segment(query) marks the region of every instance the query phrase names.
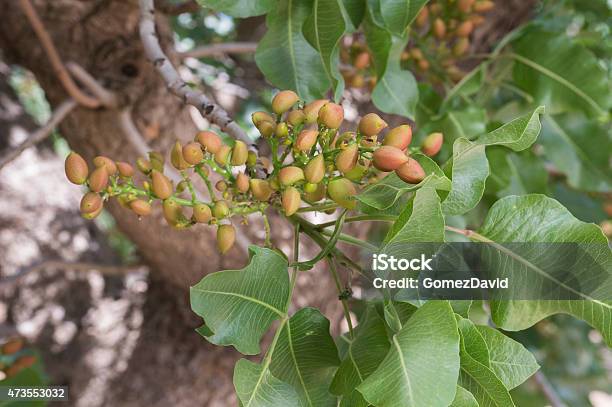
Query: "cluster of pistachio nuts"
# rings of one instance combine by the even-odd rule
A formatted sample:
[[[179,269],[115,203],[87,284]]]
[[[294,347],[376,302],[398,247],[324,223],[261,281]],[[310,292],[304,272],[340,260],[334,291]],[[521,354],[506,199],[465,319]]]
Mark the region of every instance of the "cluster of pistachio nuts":
[[[495,7],[495,2],[488,0],[431,0],[418,14],[413,25],[415,34],[401,56],[402,67],[417,73],[433,83],[441,83],[447,78],[455,82],[460,81],[466,74],[460,67],[458,63],[464,57],[470,46],[470,38],[475,28],[485,21],[483,14],[489,12]],[[347,40],[351,44],[342,48],[340,54],[342,63],[341,72],[348,87],[373,89],[377,81],[376,73],[371,64],[371,54],[366,45],[363,37],[359,34],[355,34]]]
[[[325,100],[317,100],[307,104],[302,103],[294,91],[280,91],[272,100],[272,113],[260,111],[253,113],[252,118],[254,124],[271,148],[271,160],[250,150],[243,141],[235,141],[230,145],[214,132],[204,131],[198,133],[193,141],[183,146],[177,141],[170,154],[170,162],[182,175],[183,179],[176,187],[164,173],[164,157],[156,152],[149,153],[148,159],[138,158],[136,166],[146,179],[138,186],[135,178],[135,170],[130,164],[99,156],[93,160],[95,168],[90,174],[86,161],[73,151],[66,159],[65,168],[68,179],[75,184],[86,184],[88,189],[81,201],[81,212],[86,219],[94,218],[101,212],[104,202],[112,197],[139,216],[148,216],[152,210],[151,204],[155,200],[161,200],[164,216],[168,223],[179,229],[202,223],[217,225],[217,240],[219,249],[223,254],[233,246],[236,231],[230,222],[232,216],[244,216],[256,212],[264,213],[268,207],[276,208],[286,216],[293,216],[305,203],[317,211],[319,207],[333,208],[338,206],[353,210],[356,206],[354,196],[360,187],[379,180],[382,172],[395,171],[402,180],[409,183],[419,183],[426,175],[417,161],[410,157],[410,153],[416,151],[432,156],[440,150],[443,138],[441,133],[433,133],[426,138],[421,146],[409,148],[413,132],[408,124],[389,129],[382,138],[382,133],[389,125],[375,113],[366,114],[359,122],[356,131],[339,131],[344,120],[344,111],[341,105]],[[211,202],[202,202],[197,197],[191,175],[198,175],[207,187]],[[191,217],[185,216],[184,208],[191,208]],[[212,186],[212,172],[219,180]]]
[[[36,356],[32,355],[30,350],[27,350],[24,346],[24,341],[20,338],[13,338],[10,339],[0,346],[0,370],[3,373],[5,378],[13,377],[14,376],[24,369],[30,367],[36,363]]]

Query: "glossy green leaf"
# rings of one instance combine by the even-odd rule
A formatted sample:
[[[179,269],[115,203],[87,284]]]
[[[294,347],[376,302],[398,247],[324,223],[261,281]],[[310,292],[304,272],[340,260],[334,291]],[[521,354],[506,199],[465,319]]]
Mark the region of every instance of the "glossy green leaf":
[[[276,251],[251,245],[248,250],[251,256],[249,263],[244,269],[220,271],[208,275],[190,289],[190,297],[192,310],[204,319],[206,325],[214,334],[206,339],[218,345],[232,345],[242,354],[256,354],[260,352],[259,341],[274,320],[283,317],[286,313],[286,307],[289,290],[288,265],[287,260]]]
[[[489,175],[489,164],[486,157],[485,147],[495,145],[503,146],[516,151],[524,150],[534,143],[541,127],[539,116],[543,111],[543,107],[539,107],[531,113],[516,119],[489,133],[483,135],[473,142],[463,138],[457,139],[453,146],[452,173],[452,188],[442,206],[445,214],[450,215],[458,215],[463,214],[475,207],[483,196],[486,180]]]
[[[374,372],[386,355],[390,346],[384,323],[373,305],[369,305],[366,310],[361,322],[355,329],[355,336],[352,340],[348,335],[341,336],[341,340],[348,343],[346,354],[333,379],[330,389],[333,393],[342,397],[340,407],[367,407],[368,403],[363,398],[361,394],[354,389]]]
[[[341,3],[344,11],[349,18],[353,31],[357,29],[360,25],[365,15],[366,9],[366,0],[342,0]]]
[[[270,11],[276,2],[273,0],[196,0],[203,7],[209,8],[217,12],[221,12],[229,15],[233,17],[245,18],[264,14]]]
[[[504,384],[506,388],[510,390],[516,387],[525,381],[539,369],[539,366],[533,355],[521,344],[517,342],[495,329],[485,326],[476,326],[479,332],[486,343],[488,348],[490,367],[496,375]]]
[[[369,50],[371,51],[373,66],[378,77],[381,77],[385,73],[389,59],[389,56],[393,42],[391,34],[376,22],[377,7],[381,6],[379,5],[378,1],[368,0],[368,6],[364,21],[363,28]]]
[[[611,252],[608,246],[608,241],[598,226],[580,221],[555,200],[542,195],[529,195],[520,197],[512,196],[501,199],[492,206],[479,233],[488,239],[498,242],[564,242],[589,243],[585,250],[591,250],[590,257],[601,262],[602,270],[612,270]],[[589,295],[581,294],[584,300],[566,300],[562,301],[538,300],[491,301],[492,318],[498,327],[507,330],[519,330],[526,329],[547,316],[558,313],[567,313],[584,320],[602,333],[608,345],[612,345],[612,301],[602,301],[612,290],[610,278]],[[517,254],[499,251],[500,262],[517,260]],[[590,270],[573,270],[577,273],[585,273]],[[532,267],[530,262],[521,262],[527,265],[527,270]]]
[[[501,407],[508,407],[515,406],[508,391],[504,385],[487,364],[484,364],[482,358],[485,352],[488,352],[486,345],[472,322],[466,319],[461,318],[458,322],[458,326],[461,334],[460,358],[461,368],[459,378],[459,385],[463,387],[470,392],[477,401],[480,406]]]
[[[608,192],[612,191],[612,165],[610,159],[610,153],[612,149],[612,138],[609,126],[605,127],[593,121],[589,121],[575,115],[550,116],[546,115],[543,120],[542,135],[538,141],[544,148],[544,154],[554,164],[556,168],[567,176],[568,183],[574,188],[585,191]]]
[[[457,391],[454,399],[452,403],[449,407],[479,407],[479,404],[472,394],[461,386],[457,386]]]
[[[340,362],[335,344],[329,332],[329,321],[315,308],[303,308],[291,317],[283,326],[273,354],[270,369],[274,377],[292,385],[297,392],[299,399],[297,406],[317,407],[336,406],[337,400],[328,390],[330,382]]]
[[[453,312],[447,301],[431,301],[419,308],[397,334],[393,336],[391,348],[385,358],[374,372],[357,388],[369,403],[381,407],[423,407],[447,407],[453,401],[459,370],[459,337]]]
[[[372,185],[366,189],[356,197],[358,201],[379,210],[383,210],[390,207],[404,195],[409,192],[413,191],[424,186],[429,186],[443,190],[450,190],[450,181],[436,163],[430,158],[420,153],[416,153],[411,156],[420,163],[426,173],[426,177],[420,184],[409,184],[401,180],[395,173],[391,173],[382,180]]]
[[[266,19],[268,30],[266,34],[259,43],[255,56],[255,60],[259,68],[273,85],[282,89],[290,89],[296,91],[304,100],[311,100],[321,98],[330,86],[320,55],[308,42],[305,38],[302,31],[303,24],[312,12],[313,0],[285,0],[279,2],[275,8],[268,14]]]
[[[397,35],[402,36],[428,0],[380,0],[380,4],[382,16],[386,24],[386,28],[393,33]]]
[[[506,149],[499,147],[491,147],[486,150],[487,158],[489,162],[491,170],[490,176],[487,180],[487,193],[495,193],[499,198],[510,195],[522,195],[532,193],[548,193],[548,173],[541,158],[537,156],[531,151],[527,150],[519,153],[510,152]]]
[[[584,47],[576,43],[564,33],[547,31],[540,28],[532,27],[524,31],[519,38],[511,43],[514,51],[513,58],[515,62],[513,77],[515,82],[521,89],[534,97],[536,103],[548,105],[549,113],[553,114],[575,110],[581,110],[588,114],[600,116],[605,115],[612,105],[612,95],[608,75],[595,56]]]
[[[313,0],[313,9],[311,14],[306,20],[303,27],[303,32],[306,39],[318,52],[327,77],[328,82],[332,84],[336,100],[339,100],[344,88],[344,81],[339,69],[339,43],[346,30],[346,25],[344,21],[340,0]]]
[[[298,395],[292,386],[274,377],[266,366],[262,366],[253,362],[241,358],[236,364],[234,370],[233,382],[238,397],[243,407],[277,407],[298,406]]]

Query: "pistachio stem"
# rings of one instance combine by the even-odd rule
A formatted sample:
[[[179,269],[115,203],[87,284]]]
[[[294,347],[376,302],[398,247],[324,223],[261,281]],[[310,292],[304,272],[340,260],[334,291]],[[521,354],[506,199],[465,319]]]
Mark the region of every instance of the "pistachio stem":
[[[358,216],[350,217],[345,219],[345,223],[351,222],[366,221],[383,221],[394,222],[397,218],[396,216],[388,215],[360,215]],[[334,221],[327,222],[313,225],[319,230],[336,225]]]
[[[304,212],[323,211],[338,208],[338,204],[331,202],[327,202],[325,203],[311,206],[298,209],[298,212]],[[335,222],[331,224],[333,225]]]
[[[265,246],[267,247],[271,247],[271,232],[269,220],[267,216],[264,211],[261,211],[262,216],[264,224],[265,234]]]
[[[195,167],[194,166],[194,170],[200,177],[204,181],[209,192],[210,197],[213,201],[216,197],[212,185],[208,177],[204,172],[200,166],[199,165]]]
[[[354,332],[350,315],[350,311],[347,299],[343,298],[340,298],[342,296],[343,290],[342,286],[336,266],[333,259],[327,256],[327,261],[329,268],[331,274],[333,278],[337,288],[338,292],[342,305],[345,319],[346,319],[351,339],[355,338],[354,337]]]

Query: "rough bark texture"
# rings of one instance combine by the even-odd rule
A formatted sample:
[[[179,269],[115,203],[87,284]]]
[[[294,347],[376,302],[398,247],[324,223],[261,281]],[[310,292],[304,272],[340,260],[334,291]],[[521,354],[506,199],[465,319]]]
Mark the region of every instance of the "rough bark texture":
[[[224,257],[218,255],[215,248],[214,229],[203,227],[190,231],[177,231],[170,228],[161,217],[158,209],[156,215],[139,221],[135,215],[112,203],[108,208],[115,218],[120,228],[136,245],[143,260],[150,266],[154,275],[147,295],[139,341],[121,363],[128,363],[108,394],[98,395],[96,405],[146,405],[150,406],[193,405],[225,406],[234,404],[231,380],[233,363],[239,355],[233,349],[213,347],[192,331],[199,323],[189,309],[187,287],[200,279],[206,273],[245,265],[245,252],[237,248]],[[184,139],[192,138],[195,130],[188,110],[180,101],[168,92],[158,75],[146,60],[139,39],[137,2],[132,0],[34,0],[34,4],[64,60],[77,62],[93,75],[106,87],[118,93],[123,106],[131,106],[133,117],[140,130],[155,149],[165,152],[175,136]],[[33,72],[43,88],[52,108],[68,97],[47,62],[46,57],[16,1],[0,0],[0,12],[3,22],[0,26],[0,47],[7,63],[20,65]],[[78,107],[59,127],[72,148],[89,160],[101,153],[122,161],[134,161],[138,154],[126,140],[119,126],[118,111],[103,109],[93,110]],[[337,326],[339,308],[333,284],[324,272],[320,270],[299,277],[297,304],[317,306],[332,320],[332,326]],[[73,349],[74,357],[71,361],[55,359],[43,340],[37,343],[46,361],[66,363],[63,367],[53,366],[54,376],[77,389],[73,396],[78,397],[79,382],[89,377],[78,368],[85,362],[74,360],[85,354],[83,349]],[[277,232],[275,242],[283,249],[290,248],[291,230],[278,217],[272,220]],[[171,54],[169,21],[160,15],[157,27],[166,49]],[[255,243],[261,243],[263,235],[257,226],[243,227]],[[78,326],[85,331],[87,325],[79,321]],[[79,204],[75,198],[74,209]]]

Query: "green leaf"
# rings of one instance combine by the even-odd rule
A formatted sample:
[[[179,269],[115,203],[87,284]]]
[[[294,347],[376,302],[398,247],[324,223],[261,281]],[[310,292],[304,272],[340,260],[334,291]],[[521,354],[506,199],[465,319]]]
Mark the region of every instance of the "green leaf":
[[[237,395],[243,407],[277,407],[298,406],[298,396],[292,386],[274,377],[270,372],[268,368],[244,359],[240,359],[235,366],[233,380]]]
[[[404,51],[407,41],[405,38],[393,38],[384,72],[379,78],[375,87],[372,93],[372,101],[378,109],[386,113],[401,115],[414,120],[419,96],[417,83],[413,74],[409,71],[402,69],[400,65],[400,55]]]
[[[215,11],[224,13],[234,17],[243,18],[261,15],[269,12],[275,4],[275,0],[196,0],[203,7],[209,8]]]
[[[379,407],[423,407],[446,407],[451,403],[455,395],[455,388],[459,371],[459,337],[456,323],[450,304],[445,301],[431,301],[419,308],[397,334],[393,336],[391,349],[376,370],[357,388],[368,402]]]
[[[449,407],[480,407],[477,401],[472,394],[461,386],[457,386],[457,391],[454,399],[452,403]]]
[[[364,21],[363,28],[367,44],[372,56],[373,68],[374,66],[377,76],[378,77],[382,77],[386,71],[390,53],[393,42],[392,37],[389,32],[376,22],[376,17],[377,11],[376,6],[380,6],[377,0],[376,1],[368,0],[368,6]]]
[[[255,60],[259,68],[273,85],[283,89],[291,89],[295,91],[305,100],[310,100],[321,98],[330,86],[325,70],[318,52],[307,42],[302,32],[302,27],[305,21],[312,11],[313,0],[282,0],[267,16],[268,31],[259,44],[255,56]]]
[[[496,375],[504,384],[506,388],[510,390],[516,387],[525,381],[540,368],[534,357],[523,345],[517,342],[495,329],[485,326],[478,326],[476,327],[486,343],[489,351],[489,355],[490,367]]]
[[[612,170],[609,158],[612,147],[612,139],[609,129],[593,121],[587,121],[573,115],[552,116],[546,115],[543,121],[543,130],[539,142],[543,146],[546,157],[550,159],[558,170],[566,174],[568,183],[573,187],[584,191],[607,192],[612,191]]]
[[[539,107],[531,113],[516,119],[487,134],[481,136],[473,142],[463,138],[457,139],[453,146],[452,177],[452,188],[442,206],[445,214],[450,215],[461,215],[474,208],[482,198],[484,192],[486,180],[489,174],[489,166],[485,151],[486,146],[500,145],[518,151],[524,150],[533,144],[538,136],[541,125],[538,117],[543,111],[543,107]]]
[[[363,192],[356,196],[356,199],[365,204],[379,210],[383,210],[390,207],[404,195],[409,192],[413,191],[424,186],[430,186],[439,189],[446,190],[450,190],[450,181],[436,163],[430,158],[420,153],[416,153],[411,156],[420,163],[426,173],[426,177],[420,184],[409,184],[401,180],[395,173],[391,173],[382,180],[365,189]]]
[[[488,239],[498,242],[568,242],[583,243],[591,259],[598,259],[603,270],[612,270],[611,252],[607,240],[598,226],[580,221],[555,200],[542,195],[528,195],[520,197],[512,196],[501,199],[492,206],[479,233]],[[610,285],[612,279],[608,278],[597,290],[589,295],[580,293],[584,300],[569,300],[491,301],[492,320],[502,329],[514,331],[526,329],[547,316],[558,313],[567,313],[584,320],[602,333],[608,345],[612,346],[612,302],[599,300],[595,298],[608,298],[612,289]],[[505,249],[498,254],[500,262],[516,260],[518,255]],[[590,270],[573,270],[577,273],[584,273]],[[534,268],[527,261],[527,270]],[[527,283],[533,284],[535,277]]]
[[[504,385],[491,369],[487,365],[482,363],[485,350],[488,354],[487,346],[471,321],[462,318],[458,320],[458,325],[461,335],[460,358],[461,368],[459,378],[459,385],[463,387],[471,393],[477,401],[480,406],[509,407],[514,405],[511,397]]]
[[[382,16],[386,24],[387,29],[393,33],[402,36],[406,30],[419,13],[422,7],[426,4],[428,0],[380,0]]]
[[[312,13],[306,20],[303,27],[303,32],[306,39],[318,52],[328,80],[331,83],[334,90],[335,100],[339,100],[344,88],[344,81],[339,69],[339,42],[346,30],[346,25],[344,21],[340,0],[313,0],[313,9]]]
[[[292,405],[315,407],[336,406],[337,400],[328,390],[330,382],[340,362],[338,358],[336,346],[329,332],[329,321],[315,308],[303,308],[290,318],[283,327],[274,351],[270,368],[272,374],[283,381],[290,384],[296,389],[300,403]]]
[[[348,17],[353,29],[350,31],[355,31],[360,25],[365,15],[366,7],[366,0],[342,0],[341,3],[344,11]]]
[[[501,147],[492,147],[487,149],[487,157],[492,172],[487,180],[487,192],[496,194],[499,198],[510,195],[522,195],[532,193],[548,193],[548,173],[541,158],[537,156],[529,150],[518,153],[511,152]]]
[[[345,357],[335,375],[330,388],[333,393],[342,397],[340,407],[364,407],[368,405],[359,392],[354,389],[374,372],[386,355],[390,346],[386,331],[384,322],[379,315],[374,306],[370,304],[367,308],[361,322],[355,329],[355,336],[352,340],[347,336],[342,336],[341,340],[346,341],[348,345]]]
[[[215,334],[207,337],[210,342],[219,345],[232,345],[242,354],[258,354],[260,350],[259,342],[273,321],[286,314],[286,307],[289,291],[288,265],[287,260],[276,251],[255,246],[249,246],[249,253],[251,257],[249,263],[244,269],[220,271],[208,275],[190,289],[190,297],[192,310],[204,319],[206,326]]]
[[[576,43],[564,33],[547,31],[540,28],[532,27],[511,44],[515,53],[511,55],[515,61],[513,73],[514,80],[518,87],[534,97],[536,103],[548,105],[550,113],[554,114],[568,111],[581,110],[588,114],[593,115],[605,116],[612,105],[612,94],[608,77],[606,71],[591,52],[584,47]]]

